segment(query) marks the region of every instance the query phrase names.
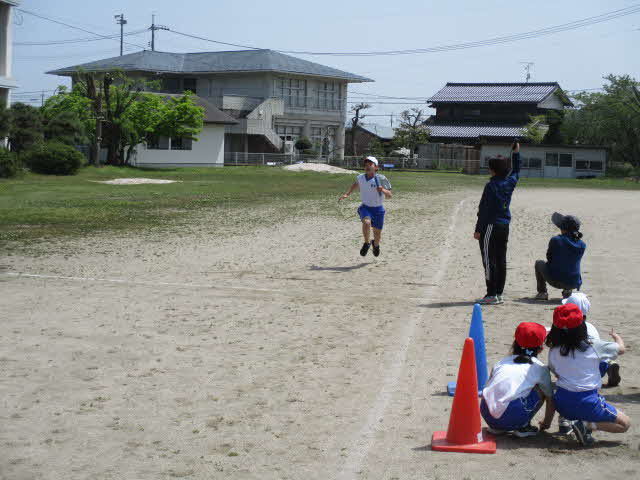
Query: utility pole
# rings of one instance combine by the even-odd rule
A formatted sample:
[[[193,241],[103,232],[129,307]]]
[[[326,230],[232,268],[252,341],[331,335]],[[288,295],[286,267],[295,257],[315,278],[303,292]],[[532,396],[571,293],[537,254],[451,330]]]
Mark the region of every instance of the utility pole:
[[[124,17],[124,13],[123,15],[122,13],[118,15],[114,15],[115,20],[116,18],[116,24],[117,22],[120,26],[120,56],[124,55],[123,54],[123,31],[124,25],[128,23],[127,22]]]
[[[152,23],[150,28],[151,32],[151,41],[150,43],[151,51],[155,51],[155,31],[158,30],[168,30],[170,29],[166,26],[162,25],[156,25],[155,22],[155,14],[152,14]]]
[[[534,64],[535,66],[535,63],[533,62],[520,62],[521,65],[524,65],[524,67],[523,67],[526,74],[526,82],[528,83],[531,77],[531,69]]]

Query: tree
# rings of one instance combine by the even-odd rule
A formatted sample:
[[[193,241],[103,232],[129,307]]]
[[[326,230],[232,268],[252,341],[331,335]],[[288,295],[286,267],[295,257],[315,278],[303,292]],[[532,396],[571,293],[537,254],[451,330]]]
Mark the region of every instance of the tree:
[[[374,138],[370,143],[368,147],[368,154],[378,157],[383,157],[387,155],[385,148],[381,141],[377,138]]]
[[[304,137],[300,137],[295,143],[294,146],[298,152],[302,152],[308,150],[312,148],[312,143],[307,137],[303,136]]]
[[[19,154],[24,151],[42,142],[43,140],[43,131],[42,118],[39,109],[22,103],[14,103],[9,110],[11,120],[9,131],[9,144],[12,151]]]
[[[542,143],[547,144],[560,145],[566,142],[565,136],[561,129],[565,113],[563,110],[548,110],[545,115],[545,119],[548,129],[544,136]]]
[[[11,122],[11,113],[7,107],[5,102],[0,102],[0,138],[6,138],[9,133]]]
[[[523,137],[530,141],[530,142],[534,144],[538,144],[542,143],[548,128],[545,122],[545,115],[536,115],[534,116],[530,116],[530,121],[525,127]]]
[[[428,142],[430,137],[430,132],[426,123],[427,119],[423,110],[418,108],[411,108],[413,109],[403,111],[400,115],[401,119],[400,126],[396,129],[393,141],[396,148],[408,148],[412,154],[415,153],[417,146]]]
[[[84,126],[76,112],[69,110],[58,112],[54,117],[44,119],[44,138],[48,141],[55,141],[69,145],[78,145],[86,141],[86,136],[84,132]]]
[[[364,103],[360,103],[351,107],[351,111],[354,115],[351,120],[351,141],[352,153],[354,156],[358,156],[357,150],[356,133],[357,127],[360,121],[365,118],[365,115],[361,115],[361,111],[365,110],[371,107],[371,105]]]
[[[636,167],[640,166],[640,99],[638,95],[638,89],[640,85],[635,79],[627,75],[620,76],[608,75],[602,92],[588,93],[581,93],[574,96],[577,107],[566,112],[561,132],[566,136],[568,143],[583,144],[604,145],[609,147],[612,161],[622,163],[628,163]]]

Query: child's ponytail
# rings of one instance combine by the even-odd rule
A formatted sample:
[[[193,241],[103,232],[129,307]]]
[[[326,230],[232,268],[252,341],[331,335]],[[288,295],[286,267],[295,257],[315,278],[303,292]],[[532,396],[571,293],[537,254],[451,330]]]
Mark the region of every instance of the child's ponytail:
[[[517,342],[513,342],[512,348],[513,354],[517,356],[514,360],[514,363],[521,364],[532,364],[532,358],[537,356],[537,355],[541,350],[541,348],[524,348],[520,346]]]
[[[583,236],[582,232],[581,232],[577,230],[573,231],[570,231],[568,234],[572,239],[576,241],[581,239]]]

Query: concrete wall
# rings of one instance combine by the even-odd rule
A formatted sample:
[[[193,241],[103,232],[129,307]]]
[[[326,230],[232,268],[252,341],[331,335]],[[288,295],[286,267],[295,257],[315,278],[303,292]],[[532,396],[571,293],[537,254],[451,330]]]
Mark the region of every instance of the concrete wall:
[[[162,167],[187,166],[222,166],[224,163],[224,143],[225,125],[205,124],[203,129],[199,136],[199,140],[192,142],[192,150],[166,150],[148,149],[145,144],[138,145],[137,152],[133,165],[142,167],[146,166],[155,168]]]
[[[12,77],[12,73],[11,69],[12,65],[13,35],[12,9],[12,4],[17,4],[17,2],[8,3],[0,0],[0,97],[8,107],[10,100],[10,89],[18,86]]]
[[[522,144],[521,149],[521,157],[524,161],[523,176],[558,178],[575,178],[581,176],[602,176],[606,173],[607,149],[603,147],[559,146],[531,145]],[[501,145],[482,145],[480,156],[481,166],[485,168],[487,159],[493,156],[501,155],[509,157],[510,151],[510,143]],[[546,153],[572,154],[572,167],[550,167],[546,165]],[[602,170],[590,168],[584,168],[583,162],[601,162]],[[526,168],[529,159],[540,159],[540,168]]]

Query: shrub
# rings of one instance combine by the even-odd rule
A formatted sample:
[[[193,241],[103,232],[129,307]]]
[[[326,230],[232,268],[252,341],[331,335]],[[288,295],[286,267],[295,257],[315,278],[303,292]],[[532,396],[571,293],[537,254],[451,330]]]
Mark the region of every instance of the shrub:
[[[18,159],[16,155],[8,150],[4,148],[0,148],[0,178],[9,178],[17,175],[20,170],[20,164]]]
[[[76,171],[85,164],[85,158],[79,151],[72,147],[64,144],[52,142],[48,142],[37,147],[26,154],[26,164],[35,173],[59,175],[72,175],[78,172]]]
[[[294,146],[298,150],[302,151],[311,149],[313,145],[312,144],[310,140],[306,137],[300,137],[296,142]]]

